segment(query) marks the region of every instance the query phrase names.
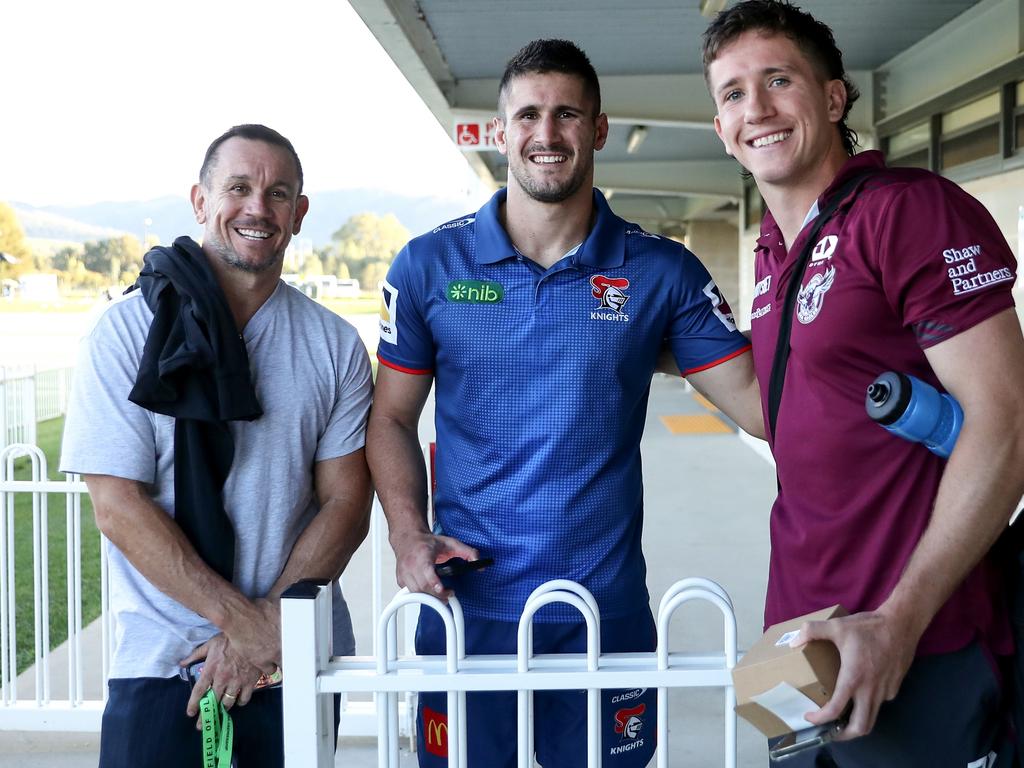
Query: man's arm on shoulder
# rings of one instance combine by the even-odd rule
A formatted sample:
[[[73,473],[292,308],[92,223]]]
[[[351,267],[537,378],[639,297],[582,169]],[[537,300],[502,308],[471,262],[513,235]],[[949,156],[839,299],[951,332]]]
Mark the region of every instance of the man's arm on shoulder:
[[[878,610],[805,626],[800,640],[827,639],[837,643],[841,657],[840,675],[832,701],[808,719],[818,724],[836,719],[851,699],[855,705],[844,738],[860,736],[872,729],[880,704],[894,697],[914,657],[919,638],[954,590],[982,558],[1006,526],[1024,488],[1024,387],[1024,342],[1015,310],[1009,309],[925,351],[929,361],[944,387],[958,400],[964,412],[964,423],[943,475],[929,523],[894,591]]]
[[[374,401],[367,430],[367,454],[374,484],[389,524],[389,540],[395,552],[398,584],[415,591],[444,596],[448,596],[433,568],[434,564],[452,557],[478,558],[476,550],[450,537],[432,535],[427,524],[427,487],[426,473],[418,438],[418,421],[432,384],[432,376],[404,373],[382,365],[378,369]]]
[[[687,380],[745,431],[751,435],[762,439],[766,437],[759,386],[754,372],[752,352],[748,351],[708,369],[686,375]],[[660,360],[658,370],[663,370],[663,364]]]

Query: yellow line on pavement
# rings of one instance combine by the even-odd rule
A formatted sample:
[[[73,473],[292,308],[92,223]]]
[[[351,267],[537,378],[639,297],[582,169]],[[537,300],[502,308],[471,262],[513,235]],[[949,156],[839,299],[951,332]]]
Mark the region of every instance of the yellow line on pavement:
[[[700,393],[695,390],[691,394],[695,401],[713,413],[719,412],[719,409],[709,400]]]
[[[672,434],[698,434],[733,433],[732,429],[720,419],[712,414],[688,414],[684,415],[676,415],[660,416],[661,421]]]

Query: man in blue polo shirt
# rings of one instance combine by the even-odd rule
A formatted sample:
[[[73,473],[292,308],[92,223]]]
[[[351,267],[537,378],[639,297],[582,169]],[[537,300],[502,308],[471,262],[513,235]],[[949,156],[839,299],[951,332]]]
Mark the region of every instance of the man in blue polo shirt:
[[[440,596],[457,595],[467,616],[467,653],[514,653],[517,622],[530,591],[551,578],[577,580],[594,594],[601,611],[603,652],[651,650],[656,645],[641,549],[642,493],[640,447],[651,377],[663,346],[670,350],[680,371],[748,432],[763,433],[748,342],[736,329],[728,306],[700,261],[678,243],[645,232],[615,216],[593,184],[594,152],[603,148],[608,131],[595,72],[584,53],[568,41],[544,40],[528,44],[509,63],[501,82],[495,138],[509,165],[509,184],[475,215],[450,222],[413,241],[398,255],[383,288],[379,374],[368,434],[368,455],[377,490],[388,518],[400,585]],[[643,766],[653,754],[654,691],[605,691],[601,715],[605,766]],[[542,766],[583,764],[586,743],[586,698],[578,691],[535,695],[536,753]],[[468,696],[469,765],[515,765],[515,693],[488,693]],[[585,629],[576,610],[558,604],[536,614],[534,652],[580,652],[585,648]],[[443,693],[420,696],[420,764],[443,766],[447,755],[447,724]],[[436,526],[427,528],[425,472],[417,437],[418,420],[432,383],[436,381]],[[454,556],[474,560],[483,554],[495,559],[489,569],[440,582],[433,566]],[[423,611],[417,633],[419,653],[443,653],[444,629],[432,611]]]

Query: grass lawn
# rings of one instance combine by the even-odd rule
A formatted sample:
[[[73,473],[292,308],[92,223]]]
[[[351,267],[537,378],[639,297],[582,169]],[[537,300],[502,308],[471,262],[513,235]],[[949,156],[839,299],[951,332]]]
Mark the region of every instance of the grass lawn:
[[[32,527],[33,523],[32,494],[18,492],[15,496],[15,566],[17,669],[19,673],[34,662],[35,642]],[[67,640],[67,608],[66,497],[62,494],[48,494],[47,506],[50,649]],[[83,494],[81,505],[81,527],[82,623],[83,627],[99,616],[101,596],[100,581],[100,536],[95,524],[92,508],[88,495]],[[62,480],[66,477],[57,471],[61,435],[64,421],[60,418],[42,422],[38,426],[37,441],[47,458],[49,479]],[[27,457],[16,461],[15,479],[31,479]]]
[[[369,314],[375,314],[379,312],[381,299],[378,292],[365,293],[358,298],[347,298],[343,299],[327,298],[317,299],[320,303],[340,315]]]
[[[45,301],[27,300],[19,298],[0,299],[0,313],[81,313],[90,311],[99,299],[96,295],[63,297],[53,301]]]

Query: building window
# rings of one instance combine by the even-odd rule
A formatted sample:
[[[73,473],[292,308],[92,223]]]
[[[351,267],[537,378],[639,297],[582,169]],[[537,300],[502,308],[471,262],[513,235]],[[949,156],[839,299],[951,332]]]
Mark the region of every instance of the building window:
[[[945,113],[941,117],[941,166],[943,170],[988,157],[997,157],[1000,151],[999,140],[999,126],[1000,100],[998,92],[993,92],[969,103]]]
[[[1024,149],[1024,81],[1021,81],[1016,84],[1016,93],[1014,115],[1014,149],[1019,152]]]
[[[911,166],[929,169],[928,147],[930,136],[930,121],[925,121],[888,137],[887,159],[890,165],[899,166]]]

